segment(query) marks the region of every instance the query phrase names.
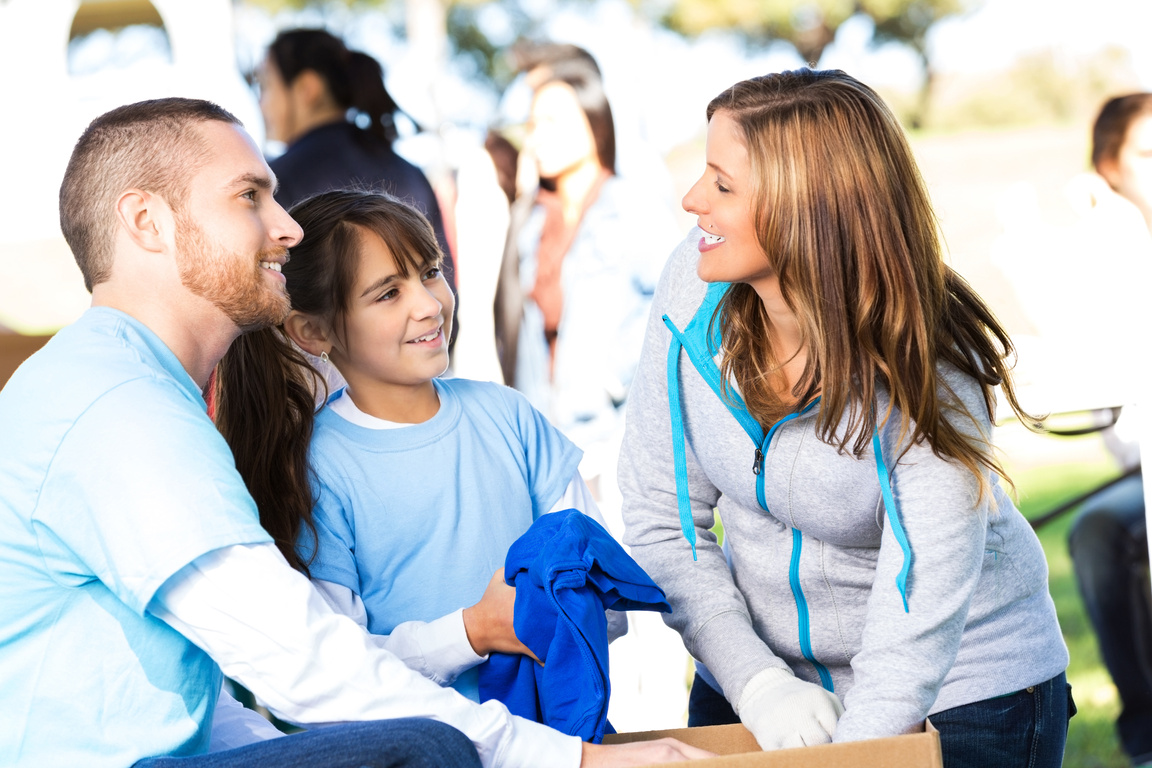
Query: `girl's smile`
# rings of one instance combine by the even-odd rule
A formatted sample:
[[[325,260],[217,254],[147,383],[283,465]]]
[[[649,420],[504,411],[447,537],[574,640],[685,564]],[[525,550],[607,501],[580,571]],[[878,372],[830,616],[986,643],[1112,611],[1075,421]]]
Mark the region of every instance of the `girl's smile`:
[[[442,331],[442,327],[438,327],[436,330],[407,342],[410,344],[419,344],[433,346],[438,346],[444,343],[444,337]]]

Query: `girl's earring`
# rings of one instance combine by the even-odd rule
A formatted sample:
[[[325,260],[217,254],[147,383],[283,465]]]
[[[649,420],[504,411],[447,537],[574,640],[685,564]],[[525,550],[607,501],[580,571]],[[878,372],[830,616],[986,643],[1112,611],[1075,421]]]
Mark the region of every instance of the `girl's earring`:
[[[322,351],[320,355],[320,360],[327,365],[330,361],[328,356],[327,351]]]

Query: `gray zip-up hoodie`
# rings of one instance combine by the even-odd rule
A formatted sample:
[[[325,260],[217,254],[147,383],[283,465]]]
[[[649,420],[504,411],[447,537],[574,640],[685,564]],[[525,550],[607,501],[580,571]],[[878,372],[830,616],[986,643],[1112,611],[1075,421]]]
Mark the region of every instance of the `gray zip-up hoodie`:
[[[937,457],[927,445],[916,445],[901,456],[898,413],[878,429],[884,472],[869,449],[859,459],[819,440],[814,427],[819,405],[776,426],[759,462],[756,445],[684,354],[679,355],[678,376],[689,494],[698,561],[682,529],[678,509],[668,383],[671,334],[662,316],[682,332],[699,309],[709,287],[696,276],[700,231],[695,229],[671,256],[657,289],[639,369],[629,399],[619,471],[626,535],[632,554],[665,591],[674,610],[665,620],[680,632],[690,653],[705,665],[730,701],[737,702],[750,678],[767,667],[787,667],[803,680],[831,685],[846,707],[833,740],[846,741],[907,733],[933,712],[1009,693],[1049,680],[1066,668],[1068,656],[1047,586],[1047,565],[1037,538],[994,476],[978,503],[979,482],[964,466]],[[952,409],[948,418],[964,433],[987,439],[992,427],[977,382],[942,363],[942,383],[974,418]],[[885,510],[880,475],[890,478],[896,510]],[[712,534],[715,508],[724,522],[725,552]],[[755,466],[763,475],[764,509],[757,499]],[[874,406],[880,416],[888,410],[887,392],[881,391]],[[903,590],[897,580],[906,562],[910,565]],[[904,548],[893,531],[900,527],[907,540]]]

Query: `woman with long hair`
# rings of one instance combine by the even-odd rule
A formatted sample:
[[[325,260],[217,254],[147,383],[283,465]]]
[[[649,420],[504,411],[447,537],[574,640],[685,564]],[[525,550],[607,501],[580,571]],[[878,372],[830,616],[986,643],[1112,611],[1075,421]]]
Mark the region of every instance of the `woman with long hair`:
[[[612,113],[600,76],[590,58],[569,58],[538,65],[532,72],[533,95],[522,163],[533,163],[539,184],[534,193],[522,196],[513,207],[511,229],[498,290],[496,328],[505,383],[518,389],[586,453],[580,471],[599,498],[614,491],[614,471],[623,418],[623,406],[632,380],[656,281],[667,254],[677,238],[673,213],[616,171],[616,137]]]
[[[580,468],[615,536],[623,534],[616,469],[624,426],[624,409],[638,360],[653,294],[662,267],[680,234],[670,205],[639,178],[617,174],[617,136],[612,112],[596,62],[581,48],[545,45],[528,48],[522,60],[533,94],[521,167],[537,178],[538,189],[518,197],[511,209],[511,224],[496,298],[498,347],[506,383],[518,389],[585,453]],[[670,727],[680,721],[687,702],[684,687],[677,680],[689,660],[678,637],[653,613],[632,613],[629,635],[614,645],[614,723],[625,730],[649,730]]]
[[[1023,419],[1010,379],[1011,341],[988,307],[943,259],[936,218],[901,125],[873,90],[842,72],[802,70],[757,77],[729,87],[708,105],[707,168],[683,200],[699,225],[673,255],[662,276],[630,400],[620,474],[630,551],[669,595],[674,626],[699,664],[690,699],[690,725],[742,721],[766,748],[883,737],[913,731],[928,717],[940,732],[945,766],[1060,766],[1071,702],[1064,675],[1068,657],[1047,586],[1046,563],[1037,539],[1006,493],[990,439],[997,393]],[[713,531],[717,511],[723,523],[723,548]]]

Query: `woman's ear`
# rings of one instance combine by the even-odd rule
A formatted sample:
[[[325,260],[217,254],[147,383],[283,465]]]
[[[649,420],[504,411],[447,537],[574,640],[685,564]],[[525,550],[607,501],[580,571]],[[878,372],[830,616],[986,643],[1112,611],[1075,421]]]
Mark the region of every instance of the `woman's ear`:
[[[332,344],[330,340],[327,325],[314,316],[293,310],[283,325],[284,331],[294,343],[306,352],[316,357],[331,350]]]
[[[324,101],[330,99],[329,91],[327,83],[319,73],[311,69],[305,69],[298,74],[291,84],[290,91],[295,102],[311,112],[324,105]]]

